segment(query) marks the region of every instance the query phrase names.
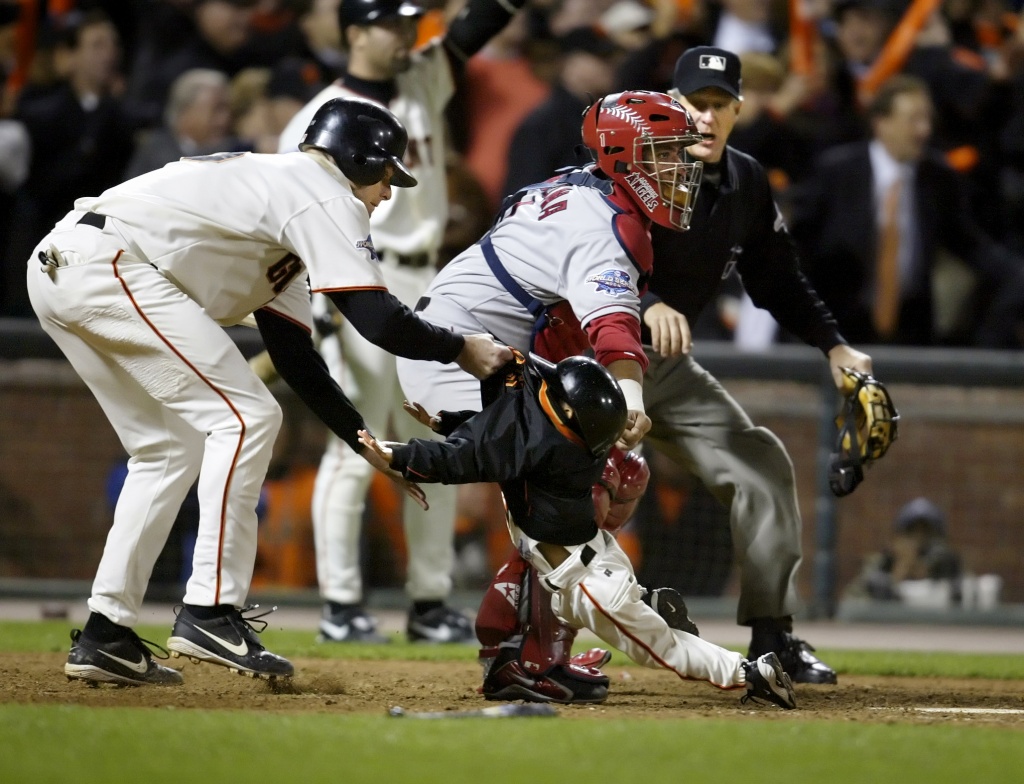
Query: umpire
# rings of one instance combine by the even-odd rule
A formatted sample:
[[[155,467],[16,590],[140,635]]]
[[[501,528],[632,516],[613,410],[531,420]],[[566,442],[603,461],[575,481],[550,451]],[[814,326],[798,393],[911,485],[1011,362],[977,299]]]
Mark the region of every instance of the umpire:
[[[644,400],[653,426],[647,438],[675,462],[698,477],[729,511],[732,535],[742,574],[737,622],[753,627],[748,659],[774,650],[795,683],[837,683],[836,672],[812,654],[813,647],[793,635],[792,615],[798,607],[795,580],[801,557],[801,525],[792,463],[779,437],[754,423],[725,389],[691,357],[690,325],[715,296],[720,283],[735,267],[755,305],[768,310],[783,327],[827,355],[837,387],[842,383],[841,366],[871,372],[871,358],[845,344],[835,320],[801,272],[797,254],[771,192],[765,170],[754,158],[726,145],[742,106],[740,60],[734,53],[713,47],[695,47],[685,52],[676,63],[673,94],[689,111],[705,139],[686,153],[703,162],[703,179],[688,233],[678,233],[653,226],[654,276],[642,303],[643,339],[651,361],[644,383]]]

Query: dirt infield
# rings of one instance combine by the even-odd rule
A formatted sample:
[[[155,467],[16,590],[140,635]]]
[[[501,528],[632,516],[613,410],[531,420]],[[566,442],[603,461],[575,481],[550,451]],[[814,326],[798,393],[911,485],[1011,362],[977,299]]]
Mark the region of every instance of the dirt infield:
[[[81,682],[69,682],[62,673],[66,654],[7,654],[0,654],[0,703],[82,705],[101,707],[171,707],[183,709],[224,709],[320,713],[383,713],[397,704],[409,711],[451,711],[483,707],[488,704],[476,692],[480,676],[477,664],[462,662],[349,661],[314,659],[296,659],[297,677],[278,686],[241,677],[222,668],[172,660],[173,666],[182,668],[186,683],[179,687],[120,688],[107,685],[93,688]],[[990,724],[1024,730],[1024,681],[965,680],[868,676],[842,676],[838,687],[798,685],[799,710],[789,714],[770,706],[740,705],[741,691],[720,691],[704,683],[684,682],[663,671],[611,665],[605,670],[612,679],[612,691],[605,705],[558,708],[561,715],[574,718],[744,718],[750,715],[884,723],[951,723]]]

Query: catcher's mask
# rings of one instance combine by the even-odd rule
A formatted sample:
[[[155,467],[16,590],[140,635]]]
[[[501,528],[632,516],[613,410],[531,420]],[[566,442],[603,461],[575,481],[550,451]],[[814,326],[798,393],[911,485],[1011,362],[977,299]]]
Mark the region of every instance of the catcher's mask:
[[[585,111],[582,126],[582,142],[594,155],[598,168],[621,187],[652,221],[673,230],[687,231],[699,188],[703,164],[684,155],[685,148],[701,141],[703,137],[697,130],[692,118],[684,107],[669,95],[645,91],[629,91],[602,97]]]
[[[840,411],[835,420],[837,430],[835,451],[831,457],[829,465],[829,481],[832,492],[839,497],[850,494],[864,478],[864,465],[881,458],[896,439],[899,415],[885,386],[868,374],[843,367],[844,381],[843,391],[845,398]]]

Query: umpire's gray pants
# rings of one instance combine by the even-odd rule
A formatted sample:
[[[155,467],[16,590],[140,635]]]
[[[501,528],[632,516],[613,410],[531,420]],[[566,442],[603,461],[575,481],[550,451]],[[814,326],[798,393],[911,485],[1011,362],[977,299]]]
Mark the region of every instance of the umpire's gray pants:
[[[793,465],[780,439],[767,429],[755,426],[747,415],[711,374],[688,356],[666,358],[645,345],[651,363],[644,380],[644,405],[654,424],[646,439],[676,463],[702,480],[711,493],[729,509],[735,557],[741,571],[741,591],[736,619],[743,625],[758,617],[779,617],[792,614],[799,608],[794,578],[801,559],[801,521],[797,502]]]

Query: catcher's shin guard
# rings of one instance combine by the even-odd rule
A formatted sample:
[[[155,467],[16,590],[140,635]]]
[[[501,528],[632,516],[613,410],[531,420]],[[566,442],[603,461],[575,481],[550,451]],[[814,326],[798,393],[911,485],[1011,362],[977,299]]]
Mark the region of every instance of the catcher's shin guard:
[[[536,571],[517,552],[499,571],[486,592],[477,615],[476,632],[482,646],[478,657],[484,668],[484,683],[481,691],[487,699],[522,699],[534,701],[567,703],[578,702],[601,702],[606,698],[609,681],[598,668],[610,659],[610,653],[601,649],[592,649],[569,659],[576,631],[556,617],[551,608],[551,595],[540,586]]]

